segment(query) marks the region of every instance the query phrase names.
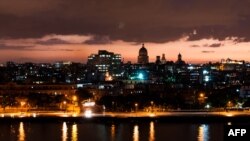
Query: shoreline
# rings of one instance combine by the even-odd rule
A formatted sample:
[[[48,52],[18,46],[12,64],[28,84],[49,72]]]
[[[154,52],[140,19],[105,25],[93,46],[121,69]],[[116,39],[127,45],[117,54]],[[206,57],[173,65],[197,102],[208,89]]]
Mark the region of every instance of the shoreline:
[[[99,122],[103,123],[116,122],[138,122],[159,121],[161,122],[188,123],[192,122],[197,123],[210,123],[217,122],[224,123],[231,122],[246,123],[250,124],[250,112],[163,112],[147,113],[143,112],[131,113],[111,113],[106,113],[88,115],[85,115],[85,113],[14,113],[4,113],[6,114],[0,113],[0,122],[38,122],[64,122],[62,121],[71,122]]]

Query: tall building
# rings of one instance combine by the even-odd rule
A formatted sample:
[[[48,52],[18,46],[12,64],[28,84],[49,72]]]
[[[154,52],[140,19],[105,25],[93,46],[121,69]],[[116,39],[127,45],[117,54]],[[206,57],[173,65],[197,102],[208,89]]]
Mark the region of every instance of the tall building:
[[[182,56],[179,52],[178,57],[178,58],[176,62],[177,65],[184,65],[185,63],[186,62],[182,60]]]
[[[161,63],[163,64],[167,63],[166,62],[165,54],[162,54]]]
[[[109,52],[105,50],[99,50],[98,54],[93,54],[88,57],[87,65],[93,68],[99,70],[97,71],[105,73],[108,72],[111,74],[116,74],[116,70],[117,72],[120,68],[121,62],[121,55],[119,54],[114,54],[113,52]]]
[[[148,53],[146,47],[145,49],[144,44],[142,44],[142,46],[140,50],[139,49],[138,63],[139,64],[147,64],[149,61]]]
[[[159,64],[161,63],[160,56],[156,56],[156,62],[154,63]]]

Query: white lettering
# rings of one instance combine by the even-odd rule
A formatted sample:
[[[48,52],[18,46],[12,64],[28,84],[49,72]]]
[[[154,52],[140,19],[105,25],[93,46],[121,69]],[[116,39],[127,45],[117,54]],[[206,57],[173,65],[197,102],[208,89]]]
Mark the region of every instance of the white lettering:
[[[228,132],[228,136],[234,136],[234,132],[233,129],[230,129],[229,134]]]
[[[229,136],[236,136],[240,134],[241,136],[245,136],[243,135],[246,134],[246,129],[230,129],[228,135]]]
[[[241,129],[235,129],[235,136],[237,136],[239,134]]]
[[[245,133],[246,135],[246,129],[241,129],[241,135],[242,137]]]

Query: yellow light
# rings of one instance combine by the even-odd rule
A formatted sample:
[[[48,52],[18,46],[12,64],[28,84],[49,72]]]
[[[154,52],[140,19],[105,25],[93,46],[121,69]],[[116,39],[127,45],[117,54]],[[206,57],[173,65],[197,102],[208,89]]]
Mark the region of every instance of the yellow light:
[[[22,107],[27,103],[25,101],[21,101],[20,103]]]
[[[77,99],[77,96],[73,96],[73,101],[77,101],[78,97]]]
[[[62,139],[63,141],[67,141],[68,135],[68,130],[66,122],[63,122],[62,131]]]
[[[154,123],[152,120],[150,123],[149,137],[149,141],[155,141],[155,134]]]
[[[77,128],[77,124],[73,124],[75,125],[72,125],[72,141],[78,141],[78,136],[77,138],[78,133]]]
[[[35,118],[37,116],[36,113],[34,113],[31,115]]]
[[[111,140],[114,141],[115,139],[115,126],[116,125],[112,124],[111,129]]]
[[[75,113],[71,116],[76,117],[77,117],[77,114]]]
[[[231,113],[226,114],[227,117],[230,117],[235,116]]]
[[[86,110],[84,113],[85,117],[87,118],[91,118],[92,116],[92,111],[90,110]]]
[[[149,116],[151,117],[155,117],[155,114],[154,113],[150,113]]]
[[[19,129],[19,141],[25,141],[25,132],[23,122],[20,122]]]
[[[204,95],[203,93],[199,93],[201,94],[199,95],[201,98],[205,96]]]
[[[137,125],[134,126],[133,135],[133,141],[139,141],[139,126]]]

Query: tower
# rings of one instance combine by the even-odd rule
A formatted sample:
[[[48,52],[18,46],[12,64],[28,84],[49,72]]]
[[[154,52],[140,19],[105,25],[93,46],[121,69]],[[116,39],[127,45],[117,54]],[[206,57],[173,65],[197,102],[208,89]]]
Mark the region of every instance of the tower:
[[[145,49],[144,44],[142,44],[142,46],[139,51],[138,62],[140,64],[147,64],[149,61],[148,53],[146,47]]]
[[[163,64],[167,63],[166,62],[165,54],[162,54],[161,63]]]
[[[182,61],[182,56],[179,52],[178,57],[178,61]]]
[[[184,65],[185,63],[186,62],[182,60],[182,56],[179,52],[178,56],[178,60],[177,58],[176,64],[180,65]]]

